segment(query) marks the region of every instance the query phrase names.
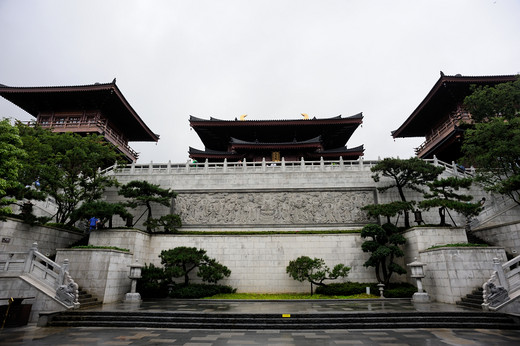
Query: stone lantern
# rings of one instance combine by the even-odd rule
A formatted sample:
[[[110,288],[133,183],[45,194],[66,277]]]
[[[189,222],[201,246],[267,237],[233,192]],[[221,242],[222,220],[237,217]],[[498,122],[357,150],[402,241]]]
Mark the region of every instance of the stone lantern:
[[[127,266],[130,267],[130,272],[129,277],[132,281],[131,286],[131,291],[125,295],[125,302],[140,302],[141,298],[140,294],[136,292],[136,288],[137,280],[141,278],[141,271],[144,266],[143,264],[138,263],[138,262],[137,258],[135,262]]]
[[[427,292],[423,292],[422,280],[425,276],[424,273],[424,268],[426,264],[418,261],[416,256],[414,262],[407,264],[411,271],[410,277],[416,279],[417,283],[418,292],[414,293],[412,300],[415,302],[429,302],[429,296]]]

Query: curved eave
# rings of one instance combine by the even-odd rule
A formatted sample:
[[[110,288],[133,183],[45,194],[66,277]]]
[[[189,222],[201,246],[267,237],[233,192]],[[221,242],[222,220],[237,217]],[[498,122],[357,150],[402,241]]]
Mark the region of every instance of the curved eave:
[[[470,95],[470,85],[494,85],[517,80],[519,76],[515,75],[481,76],[447,76],[441,73],[440,77],[428,94],[418,106],[399,128],[391,133],[394,138],[403,137],[424,137],[435,121],[434,117],[441,115],[435,114],[435,110],[443,106],[441,103],[449,101],[453,103],[462,101],[464,97]],[[456,94],[447,89],[458,88],[463,89]]]
[[[151,131],[151,130],[144,122],[130,105],[114,81],[111,83],[75,86],[20,87],[11,87],[0,84],[0,95],[22,109],[35,117],[41,112],[52,111],[100,110],[117,126],[124,130],[129,141],[159,141],[159,136]]]
[[[306,126],[313,125],[336,124],[361,124],[363,117],[362,112],[358,113],[358,114],[344,118],[340,115],[334,117],[315,119],[317,118],[307,119],[260,120],[223,120],[211,117],[210,119],[204,119],[196,117],[190,115],[190,125],[193,127],[203,126],[204,127],[217,127],[224,126],[226,127],[231,126],[235,127],[258,126],[288,126],[301,125]]]
[[[242,154],[238,154],[236,153],[223,151],[205,150],[201,150],[190,147],[189,148],[189,157],[192,158],[198,157],[199,158],[212,158],[216,159],[233,158],[242,158],[243,156]]]
[[[319,152],[309,153],[308,156],[313,157],[340,157],[338,156],[347,157],[356,157],[363,156],[364,154],[364,145],[362,145],[352,148],[347,148],[345,147],[328,150],[326,150]]]

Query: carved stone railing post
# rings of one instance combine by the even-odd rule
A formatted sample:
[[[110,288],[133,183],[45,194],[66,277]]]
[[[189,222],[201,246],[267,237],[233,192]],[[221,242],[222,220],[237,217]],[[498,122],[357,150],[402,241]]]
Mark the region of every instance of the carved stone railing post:
[[[281,158],[281,163],[282,171],[285,172],[286,170],[286,166],[284,157]]]
[[[305,171],[306,169],[305,161],[303,157],[301,157],[301,162],[300,160],[301,164],[301,171]]]
[[[32,263],[34,258],[34,254],[37,250],[37,244],[38,243],[34,242],[28,252],[27,256],[25,260],[24,268],[24,272],[29,273],[31,270]]]
[[[499,285],[503,287],[508,291],[510,289],[508,280],[507,280],[502,266],[499,259],[495,257],[494,259],[493,257],[493,266],[495,271],[496,271],[499,283]]]
[[[67,272],[68,272],[69,266],[69,261],[68,259],[64,259],[64,261],[60,269],[59,278],[58,276],[58,281],[56,282],[57,286],[58,287],[63,284],[64,284],[65,277]]]
[[[325,168],[324,161],[323,157],[320,157],[320,170],[323,171],[324,171],[324,166]]]
[[[341,170],[344,170],[344,161],[342,156],[340,156],[339,161],[339,163]]]
[[[498,258],[493,258],[493,264],[494,270],[492,274],[490,279],[483,284],[483,302],[482,306],[484,310],[488,310],[491,308],[495,308],[502,304],[510,299],[509,294],[509,283],[506,277],[502,266]]]

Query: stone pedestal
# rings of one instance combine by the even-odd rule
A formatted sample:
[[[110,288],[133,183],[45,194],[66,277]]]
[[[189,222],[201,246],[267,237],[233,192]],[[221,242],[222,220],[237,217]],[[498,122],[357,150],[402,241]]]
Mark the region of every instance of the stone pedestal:
[[[130,293],[132,292],[128,293],[125,296],[124,302],[127,303],[139,303],[141,302],[141,298],[140,294],[136,292],[137,293]]]
[[[427,292],[417,292],[413,294],[412,301],[415,303],[426,303],[430,302],[430,298]]]

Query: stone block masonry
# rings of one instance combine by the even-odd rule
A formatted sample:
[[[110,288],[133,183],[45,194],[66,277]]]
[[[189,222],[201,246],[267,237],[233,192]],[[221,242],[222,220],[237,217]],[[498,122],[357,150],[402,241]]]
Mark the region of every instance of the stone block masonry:
[[[0,221],[0,252],[25,252],[30,245],[37,242],[39,251],[47,256],[55,254],[57,248],[61,248],[68,247],[83,237],[82,233],[75,232],[46,226],[31,226],[16,219],[9,218],[4,222]]]
[[[131,281],[128,277],[129,273],[129,265],[132,260],[132,255],[128,253],[120,251],[105,249],[59,249],[55,260],[59,263],[65,259],[69,259],[69,272],[79,286],[85,288],[96,298],[104,303],[108,303],[120,301],[126,293],[130,292]]]
[[[310,284],[298,282],[290,278],[286,271],[286,267],[290,261],[302,256],[322,258],[331,269],[335,264],[342,263],[352,268],[347,280],[361,282],[375,282],[374,268],[367,268],[362,265],[368,258],[368,254],[362,252],[361,247],[362,240],[358,233],[352,234],[319,234],[305,235],[301,234],[253,235],[157,235],[150,235],[148,240],[136,241],[128,240],[134,237],[142,238],[143,232],[128,230],[115,230],[111,231],[99,231],[91,238],[90,245],[109,245],[123,247],[135,244],[135,248],[129,248],[132,252],[148,256],[137,258],[134,254],[134,260],[138,259],[142,263],[152,263],[161,267],[159,255],[162,250],[166,250],[181,246],[201,248],[207,251],[207,254],[229,268],[232,272],[230,277],[220,282],[238,289],[239,292],[277,293],[284,292],[310,292]],[[197,282],[197,277],[193,276],[194,281]]]

